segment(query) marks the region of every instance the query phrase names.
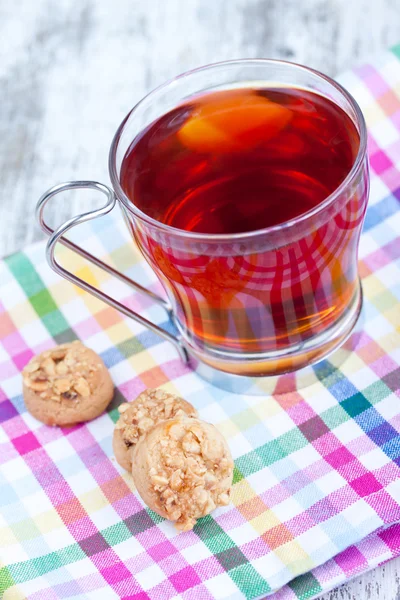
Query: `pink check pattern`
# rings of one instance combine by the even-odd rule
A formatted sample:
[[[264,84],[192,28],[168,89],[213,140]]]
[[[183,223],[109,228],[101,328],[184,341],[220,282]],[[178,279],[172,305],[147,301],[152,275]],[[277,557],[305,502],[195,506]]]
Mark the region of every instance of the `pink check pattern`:
[[[170,345],[60,279],[45,265],[43,242],[0,262],[0,595],[3,600],[110,600],[114,599],[137,600],[249,600],[271,596],[279,600],[308,599],[400,554],[400,46],[370,64],[342,76],[341,81],[360,102],[370,130],[371,196],[360,246],[360,268],[365,298],[363,331],[355,338],[356,348],[350,359],[337,368],[333,359],[315,367],[315,382],[300,392],[263,398],[229,394],[206,384],[182,364]],[[136,494],[130,476],[119,469],[112,454],[111,439],[119,402],[134,397],[148,386],[159,386],[184,396],[198,408],[202,418],[216,424],[230,442],[236,465],[231,505],[200,521],[193,532],[177,534],[172,526],[146,508]],[[91,423],[69,429],[48,428],[34,420],[25,410],[21,393],[20,371],[34,354],[77,336],[101,354],[118,388],[108,412]],[[107,219],[78,233],[85,244],[155,291],[159,289],[154,276],[133,252],[122,223]],[[84,267],[64,251],[62,258],[82,276],[114,293],[118,299],[166,327],[162,311],[120,285]]]

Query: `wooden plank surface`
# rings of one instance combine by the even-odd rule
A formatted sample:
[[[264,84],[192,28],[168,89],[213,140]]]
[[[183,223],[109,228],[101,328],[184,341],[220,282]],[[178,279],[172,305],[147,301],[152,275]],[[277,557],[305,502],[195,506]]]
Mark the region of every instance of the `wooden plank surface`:
[[[114,131],[126,113],[147,91],[180,72],[209,62],[238,57],[276,57],[301,62],[333,75],[400,41],[400,0],[31,0],[0,0],[0,76],[1,96],[0,127],[0,256],[8,254],[43,236],[34,222],[34,206],[41,193],[54,183],[72,179],[95,179],[108,183],[107,154]],[[323,596],[324,600],[400,600],[400,559],[391,562]],[[96,204],[98,198],[83,193],[61,198],[51,215],[55,223]]]

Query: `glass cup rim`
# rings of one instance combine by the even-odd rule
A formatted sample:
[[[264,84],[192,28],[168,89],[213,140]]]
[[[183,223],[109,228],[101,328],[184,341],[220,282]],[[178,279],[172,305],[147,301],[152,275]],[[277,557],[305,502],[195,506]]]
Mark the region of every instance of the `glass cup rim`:
[[[321,213],[333,203],[354,180],[363,164],[367,150],[367,129],[363,114],[358,104],[351,94],[340,84],[327,75],[315,69],[294,62],[277,59],[256,58],[249,59],[244,58],[215,62],[186,71],[166,81],[152,90],[136,103],[123,120],[117,130],[112,141],[109,154],[109,171],[111,182],[117,197],[123,204],[126,209],[142,221],[166,233],[180,237],[198,241],[222,241],[241,241],[261,235],[274,234],[284,231],[300,224]],[[315,207],[300,215],[282,223],[251,231],[231,234],[227,233],[221,234],[193,232],[177,228],[158,221],[141,210],[127,197],[121,185],[116,167],[116,156],[118,144],[128,120],[143,103],[151,101],[151,98],[173,84],[196,73],[227,65],[236,65],[240,66],[245,64],[264,65],[282,65],[292,67],[311,73],[324,80],[332,86],[343,95],[354,111],[357,120],[356,124],[359,128],[360,142],[356,157],[350,170],[344,179],[337,188]]]

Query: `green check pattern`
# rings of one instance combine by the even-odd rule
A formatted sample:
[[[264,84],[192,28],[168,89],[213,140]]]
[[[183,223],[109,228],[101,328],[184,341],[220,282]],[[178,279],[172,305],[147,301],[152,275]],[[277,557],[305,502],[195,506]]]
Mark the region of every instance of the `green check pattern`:
[[[57,277],[45,263],[43,243],[36,244],[0,262],[0,597],[4,600],[178,600],[250,600],[271,596],[276,600],[306,600],[400,554],[400,46],[382,55],[373,65],[366,65],[342,76],[341,81],[360,102],[370,130],[371,196],[360,246],[360,269],[365,297],[363,331],[348,342],[356,349],[339,368],[329,359],[314,368],[314,382],[300,392],[262,397],[230,394],[205,383],[186,367],[169,344]],[[131,400],[150,385],[178,393],[194,404],[204,420],[214,423],[226,437],[234,454],[235,466],[232,504],[199,521],[193,531],[178,534],[173,526],[145,507],[136,493],[130,476],[121,470],[113,457],[111,440],[119,402]],[[116,385],[116,395],[107,413],[90,423],[69,429],[47,428],[28,414],[22,399],[20,371],[34,354],[76,337],[97,351],[106,363]],[[153,291],[159,291],[159,284],[132,247],[122,223],[109,217],[79,229],[77,239]],[[64,264],[95,285],[99,285],[152,320],[168,328],[163,311],[86,266],[64,249],[60,258]]]

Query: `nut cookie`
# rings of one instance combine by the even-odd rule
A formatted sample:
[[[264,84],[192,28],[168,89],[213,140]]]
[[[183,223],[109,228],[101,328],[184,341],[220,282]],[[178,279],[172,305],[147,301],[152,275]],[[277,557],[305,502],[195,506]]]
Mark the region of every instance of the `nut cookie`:
[[[113,437],[113,448],[114,454],[120,466],[129,471],[132,471],[132,452],[134,447],[142,436],[152,427],[161,421],[177,417],[197,417],[197,412],[193,406],[182,398],[159,389],[148,389],[143,392],[131,403],[124,403],[119,406],[120,417],[115,426]]]
[[[71,343],[63,344],[33,357],[22,371],[24,400],[28,411],[37,419],[48,425],[70,426],[77,423],[92,420],[102,413],[110,402],[113,396],[114,388],[109,372],[100,357],[92,350],[86,347],[78,340]]]
[[[144,502],[153,510],[163,517],[175,522],[178,529],[184,531],[192,529],[197,519],[208,514],[217,507],[228,505],[233,474],[233,461],[227,442],[218,430],[212,425],[194,418],[176,418],[160,422],[148,431],[146,435],[142,436],[134,448],[132,456],[132,473],[135,485]]]

